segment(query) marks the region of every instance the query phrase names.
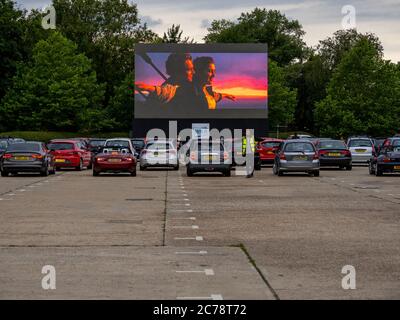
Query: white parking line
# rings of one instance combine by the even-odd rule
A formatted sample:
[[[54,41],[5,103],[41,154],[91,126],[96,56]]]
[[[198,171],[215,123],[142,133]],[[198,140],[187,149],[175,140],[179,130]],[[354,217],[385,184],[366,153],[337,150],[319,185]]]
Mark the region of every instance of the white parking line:
[[[187,217],[185,218],[170,218],[173,220],[196,220],[196,217]]]
[[[181,199],[167,199],[170,201],[189,201],[189,199],[187,198],[183,198],[185,199],[179,198]]]
[[[195,255],[199,254],[200,255],[204,255],[208,253],[207,251],[199,251],[197,252],[175,252],[175,254],[180,255],[178,254],[186,255],[184,254],[191,255],[195,254]]]
[[[172,228],[177,229],[199,229],[199,226],[197,225],[192,225],[190,226],[172,226]]]
[[[214,269],[205,269],[201,271],[200,270],[186,271],[176,271],[176,273],[203,273],[208,276],[214,276],[215,274],[213,270]]]
[[[223,300],[223,298],[221,294],[211,294],[211,296],[209,297],[177,297],[177,300]]]
[[[202,241],[205,239],[201,236],[198,236],[194,237],[183,237],[185,238],[179,237],[175,237],[174,240],[191,240]]]
[[[184,210],[174,209],[170,209],[166,211],[174,213],[172,212],[188,212],[190,213],[194,211],[190,209],[188,210]]]

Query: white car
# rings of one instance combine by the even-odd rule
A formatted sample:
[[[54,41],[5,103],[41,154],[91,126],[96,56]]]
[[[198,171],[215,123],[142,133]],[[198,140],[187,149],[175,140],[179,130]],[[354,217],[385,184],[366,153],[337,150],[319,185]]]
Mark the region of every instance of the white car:
[[[372,139],[365,137],[354,137],[348,139],[347,144],[352,156],[352,160],[353,164],[359,163],[360,164],[368,164],[370,160],[373,155],[374,148],[374,144]]]
[[[178,170],[179,168],[178,154],[177,149],[172,140],[152,140],[147,142],[144,148],[141,152],[140,157],[140,170],[145,170],[150,167],[171,167],[175,170]]]

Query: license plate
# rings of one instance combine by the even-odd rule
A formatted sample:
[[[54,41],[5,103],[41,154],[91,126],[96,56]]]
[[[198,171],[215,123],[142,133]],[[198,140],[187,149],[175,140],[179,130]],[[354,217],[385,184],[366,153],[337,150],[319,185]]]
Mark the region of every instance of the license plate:
[[[308,157],[306,156],[296,156],[292,159],[295,161],[304,161],[308,160]]]
[[[366,151],[366,149],[356,149],[355,151],[358,153],[365,153]]]
[[[18,156],[13,159],[21,161],[25,161],[29,160],[29,157],[23,156]]]
[[[154,157],[158,157],[159,153],[157,152],[155,152],[153,153]]]
[[[394,170],[400,170],[400,166],[394,166]]]
[[[121,162],[121,159],[108,159],[108,162],[113,162],[113,163],[117,162]]]
[[[338,157],[342,154],[338,153],[328,153],[328,156],[333,157]]]
[[[65,159],[55,159],[55,162],[58,163],[64,163],[65,161]]]
[[[111,155],[118,155],[118,152],[112,152]]]

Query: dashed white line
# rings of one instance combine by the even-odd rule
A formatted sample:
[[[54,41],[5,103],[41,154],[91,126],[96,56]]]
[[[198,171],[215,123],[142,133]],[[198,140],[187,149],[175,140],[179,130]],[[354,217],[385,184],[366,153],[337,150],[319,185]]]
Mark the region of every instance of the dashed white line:
[[[195,254],[195,255],[199,254],[200,255],[204,255],[208,253],[207,251],[201,250],[203,251],[193,252],[189,252],[191,251],[185,252],[176,252],[174,253],[178,255],[180,254],[184,255],[186,254],[191,255]]]
[[[177,229],[199,229],[199,226],[197,225],[192,225],[190,226],[172,226],[172,228]]]
[[[211,294],[211,296],[209,297],[177,297],[178,300],[223,300],[223,298],[221,294]]]
[[[186,212],[190,213],[194,211],[192,209],[186,210],[188,209],[180,209],[182,210],[178,209],[170,209],[166,211],[171,212]]]
[[[184,218],[171,218],[171,220],[194,220],[192,221],[196,220],[196,217],[186,217]]]
[[[176,271],[176,273],[203,273],[207,276],[214,276],[215,274],[213,270],[214,269],[205,269],[203,270],[197,270],[181,271]]]
[[[195,237],[175,237],[174,240],[191,240],[202,241],[205,239],[201,236],[197,236]]]

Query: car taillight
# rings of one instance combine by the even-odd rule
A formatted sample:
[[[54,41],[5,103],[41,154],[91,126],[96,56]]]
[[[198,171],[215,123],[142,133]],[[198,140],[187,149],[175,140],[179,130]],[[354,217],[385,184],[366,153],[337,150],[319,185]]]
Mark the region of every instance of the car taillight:
[[[80,152],[79,151],[75,151],[71,153],[73,154],[71,155],[80,156]]]
[[[324,154],[324,155],[328,153],[326,150],[319,150],[319,152],[318,150],[319,154]]]
[[[96,161],[100,162],[105,160],[105,158],[96,158]]]
[[[318,160],[319,158],[318,152],[317,154],[316,152],[313,156],[313,160]]]
[[[383,159],[384,160],[382,161],[386,163],[391,161],[391,159],[387,157],[384,157]]]
[[[34,153],[31,157],[35,159],[41,159],[44,157],[41,155],[35,154]]]
[[[283,152],[280,156],[280,160],[286,160],[285,154]]]
[[[4,160],[5,159],[9,159],[12,158],[13,155],[11,154],[7,154],[7,153],[3,155]]]
[[[122,158],[122,161],[133,161],[133,159],[131,158]]]
[[[346,156],[351,156],[351,152],[347,150],[343,151],[340,153]]]

